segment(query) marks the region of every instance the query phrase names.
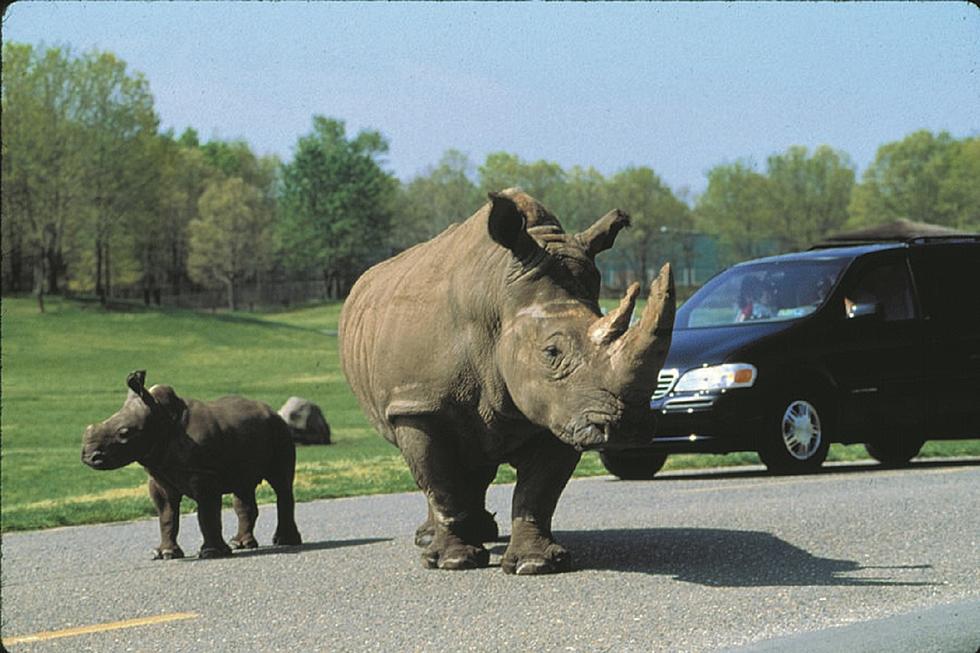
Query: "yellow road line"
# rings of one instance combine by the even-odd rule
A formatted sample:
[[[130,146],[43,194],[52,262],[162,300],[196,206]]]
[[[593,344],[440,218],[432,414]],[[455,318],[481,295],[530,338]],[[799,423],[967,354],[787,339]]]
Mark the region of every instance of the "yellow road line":
[[[3,638],[3,645],[10,645],[97,633],[141,626],[159,624],[200,617],[198,613],[191,612],[173,613],[133,619],[52,631],[46,631],[33,634],[8,638]]]

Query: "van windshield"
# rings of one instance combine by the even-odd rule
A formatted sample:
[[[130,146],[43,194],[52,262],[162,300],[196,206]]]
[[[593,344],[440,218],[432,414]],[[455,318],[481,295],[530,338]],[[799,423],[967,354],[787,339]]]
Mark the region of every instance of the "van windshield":
[[[689,329],[752,323],[784,321],[798,319],[816,311],[826,300],[849,259],[845,258],[759,262],[736,266],[718,275],[701,288],[678,310],[675,328]]]

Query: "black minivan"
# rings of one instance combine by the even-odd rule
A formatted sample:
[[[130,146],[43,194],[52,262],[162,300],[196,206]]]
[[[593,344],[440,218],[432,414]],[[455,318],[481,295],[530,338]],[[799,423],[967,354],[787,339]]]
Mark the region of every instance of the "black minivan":
[[[601,452],[601,460],[611,473],[623,479],[652,478],[662,466],[668,453],[757,451],[769,470],[778,473],[806,472],[821,466],[831,442],[864,443],[870,456],[887,465],[905,464],[918,453],[925,439],[980,438],[980,235],[911,238],[888,242],[832,242],[807,251],[749,261],[733,266],[711,279],[677,310],[671,347],[650,404],[656,416],[656,434],[647,448]]]

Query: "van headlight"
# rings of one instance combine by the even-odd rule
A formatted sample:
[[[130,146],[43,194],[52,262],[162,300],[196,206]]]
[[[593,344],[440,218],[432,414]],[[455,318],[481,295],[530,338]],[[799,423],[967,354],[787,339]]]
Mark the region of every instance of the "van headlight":
[[[708,366],[691,370],[682,375],[672,391],[679,392],[721,390],[744,387],[752,387],[757,377],[757,370],[754,365],[742,363],[731,363],[713,366]]]

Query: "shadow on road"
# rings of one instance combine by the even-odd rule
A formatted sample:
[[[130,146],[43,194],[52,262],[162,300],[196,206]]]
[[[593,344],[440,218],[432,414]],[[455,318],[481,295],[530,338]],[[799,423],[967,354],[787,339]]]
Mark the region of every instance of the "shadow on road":
[[[903,467],[892,467],[872,462],[839,464],[829,463],[815,471],[803,475],[812,476],[836,474],[869,473],[891,471],[898,469],[915,470],[938,468],[963,467],[980,466],[980,459],[973,458],[962,460],[929,460],[915,461]],[[713,480],[735,478],[777,478],[786,476],[775,475],[760,467],[754,466],[749,469],[737,467],[726,469],[713,469],[709,471],[694,471],[683,473],[671,473],[659,474],[651,481],[658,482],[666,482],[688,480]],[[617,478],[612,482],[620,482]]]
[[[576,568],[609,570],[671,576],[678,580],[715,587],[809,586],[929,586],[937,583],[902,580],[900,572],[931,569],[931,565],[892,566],[864,566],[854,561],[821,558],[765,532],[691,528],[641,528],[556,533],[556,539],[571,550]],[[873,570],[874,575],[847,576],[854,573]]]
[[[391,541],[392,538],[366,538],[364,539],[342,540],[335,540],[305,543],[293,546],[271,546],[235,551],[232,558],[240,558],[270,555],[276,555],[297,554],[306,552],[364,545]]]

